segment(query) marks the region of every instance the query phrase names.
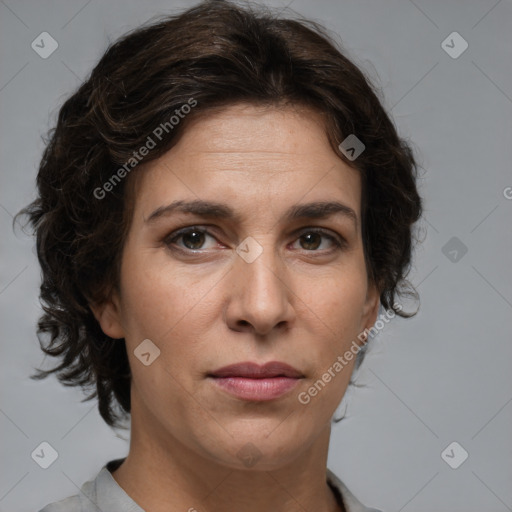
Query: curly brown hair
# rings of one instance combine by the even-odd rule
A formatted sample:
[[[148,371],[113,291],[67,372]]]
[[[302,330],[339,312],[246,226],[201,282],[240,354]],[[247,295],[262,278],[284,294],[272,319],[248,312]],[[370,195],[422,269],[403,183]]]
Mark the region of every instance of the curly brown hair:
[[[355,64],[343,54],[326,30],[316,23],[302,19],[282,19],[266,8],[250,6],[242,8],[229,2],[205,1],[175,16],[164,16],[125,35],[108,48],[87,79],[61,106],[56,125],[49,133],[37,176],[38,197],[16,215],[27,215],[37,238],[37,254],[43,272],[39,296],[44,313],[38,321],[38,339],[45,354],[62,359],[56,368],[38,371],[30,378],[41,379],[56,371],[61,384],[96,388],[84,401],[98,396],[99,413],[109,426],[121,426],[118,420],[129,417],[131,373],[124,340],[118,342],[103,333],[89,305],[104,302],[119,285],[120,263],[124,243],[130,224],[135,192],[132,177],[143,169],[142,165],[124,179],[112,181],[133,160],[135,151],[145,145],[157,126],[169,125],[169,119],[193,99],[195,107],[174,129],[161,130],[161,139],[144,158],[144,163],[156,159],[171,148],[186,128],[189,120],[214,109],[240,102],[271,106],[300,105],[312,108],[323,116],[332,149],[349,165],[359,170],[362,182],[362,233],[368,278],[378,286],[382,306],[405,318],[415,315],[396,307],[395,298],[406,295],[417,298],[417,293],[405,278],[409,271],[414,234],[412,227],[422,213],[422,203],[416,187],[417,166],[410,144],[400,137],[378,98],[379,91]],[[362,154],[353,162],[339,149],[339,143],[352,133],[366,145]],[[42,334],[50,336],[45,343]]]

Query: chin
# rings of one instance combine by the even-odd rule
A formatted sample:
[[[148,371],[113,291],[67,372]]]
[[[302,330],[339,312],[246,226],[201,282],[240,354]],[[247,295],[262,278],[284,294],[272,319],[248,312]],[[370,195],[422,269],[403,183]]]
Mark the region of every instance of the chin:
[[[226,444],[224,439],[214,444],[216,450],[212,451],[212,444],[206,447],[210,458],[216,462],[235,470],[246,470],[267,471],[280,469],[293,462],[308,443],[299,437],[291,437],[287,432],[285,436],[275,434],[268,435],[260,431],[259,434],[247,435],[247,432],[238,436],[233,436]]]

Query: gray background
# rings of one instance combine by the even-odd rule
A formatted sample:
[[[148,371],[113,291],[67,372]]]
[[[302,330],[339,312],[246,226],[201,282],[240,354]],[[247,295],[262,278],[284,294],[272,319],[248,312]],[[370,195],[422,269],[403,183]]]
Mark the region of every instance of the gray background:
[[[393,117],[401,135],[412,141],[424,171],[419,185],[427,211],[420,225],[423,239],[410,276],[421,295],[421,310],[413,320],[394,319],[376,338],[357,379],[368,387],[353,390],[345,420],[333,428],[329,465],[364,503],[390,511],[418,512],[471,511],[502,512],[512,509],[512,392],[511,359],[512,295],[511,262],[512,158],[512,5],[510,1],[342,0],[275,0],[266,4],[284,8],[287,4],[301,15],[318,20],[338,35],[350,57],[383,88],[385,106]],[[1,451],[0,511],[34,511],[46,504],[74,493],[109,460],[127,454],[128,443],[102,422],[94,402],[81,403],[81,390],[62,387],[54,377],[36,383],[27,377],[44,360],[35,335],[38,307],[39,270],[31,238],[11,230],[12,215],[34,198],[34,180],[43,145],[41,137],[54,122],[59,104],[73,91],[101,56],[108,42],[155,15],[194,4],[180,1],[0,0],[0,60],[1,176],[0,199],[1,249],[0,292],[2,337],[0,427],[2,432]],[[45,471],[32,460],[31,452],[44,440],[57,449],[59,458]],[[30,47],[33,40],[45,30],[57,40],[60,47],[47,59],[43,59]],[[470,455],[458,469],[452,469],[441,457],[442,450],[456,440]],[[454,60],[440,45],[455,30],[470,44],[467,50]],[[468,252],[456,262],[445,245],[453,236]]]

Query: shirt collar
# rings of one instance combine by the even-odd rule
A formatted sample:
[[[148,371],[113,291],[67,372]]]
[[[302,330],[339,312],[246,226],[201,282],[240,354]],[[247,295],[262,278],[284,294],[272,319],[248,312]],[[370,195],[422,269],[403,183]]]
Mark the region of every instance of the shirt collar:
[[[112,460],[104,465],[93,482],[87,482],[82,486],[82,491],[94,501],[101,512],[145,512],[124,490],[117,482],[112,475],[111,471],[115,471],[122,463],[126,459],[122,458]],[[356,498],[336,475],[331,470],[327,468],[327,482],[336,494],[337,499],[342,501],[347,512],[380,512],[379,510],[366,507]]]

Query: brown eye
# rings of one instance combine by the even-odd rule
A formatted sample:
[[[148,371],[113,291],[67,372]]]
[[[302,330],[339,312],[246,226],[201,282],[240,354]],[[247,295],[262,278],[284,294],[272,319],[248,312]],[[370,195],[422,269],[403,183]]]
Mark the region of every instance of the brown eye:
[[[203,252],[203,250],[216,246],[204,247],[207,238],[217,241],[215,237],[206,230],[195,226],[191,226],[171,233],[163,242],[172,249],[195,252]],[[307,252],[323,253],[342,249],[346,244],[343,237],[331,234],[322,229],[311,228],[302,232],[296,240],[301,244],[299,248]],[[331,246],[323,247],[324,241],[328,241]]]
[[[306,234],[301,236],[301,239],[306,241],[305,242],[302,246],[304,248],[308,250],[316,250],[321,244],[321,242],[322,236],[317,233],[308,233]]]
[[[194,230],[189,232],[182,235],[183,242],[186,247],[190,249],[200,249],[204,242],[205,233],[197,230]]]
[[[303,231],[299,237],[300,243],[301,248],[307,251],[318,252],[322,252],[319,248],[322,244],[322,239],[327,239],[334,247],[339,249],[343,247],[344,243],[341,239],[336,236],[330,234],[320,229],[310,229],[307,231]],[[329,251],[329,246],[325,250]]]
[[[203,249],[203,245],[207,237],[214,239],[214,237],[208,233],[208,231],[195,227],[188,227],[190,228],[183,229],[171,234],[164,242],[168,245],[176,244],[179,239],[182,239],[182,245],[177,244],[179,248],[193,251]]]

